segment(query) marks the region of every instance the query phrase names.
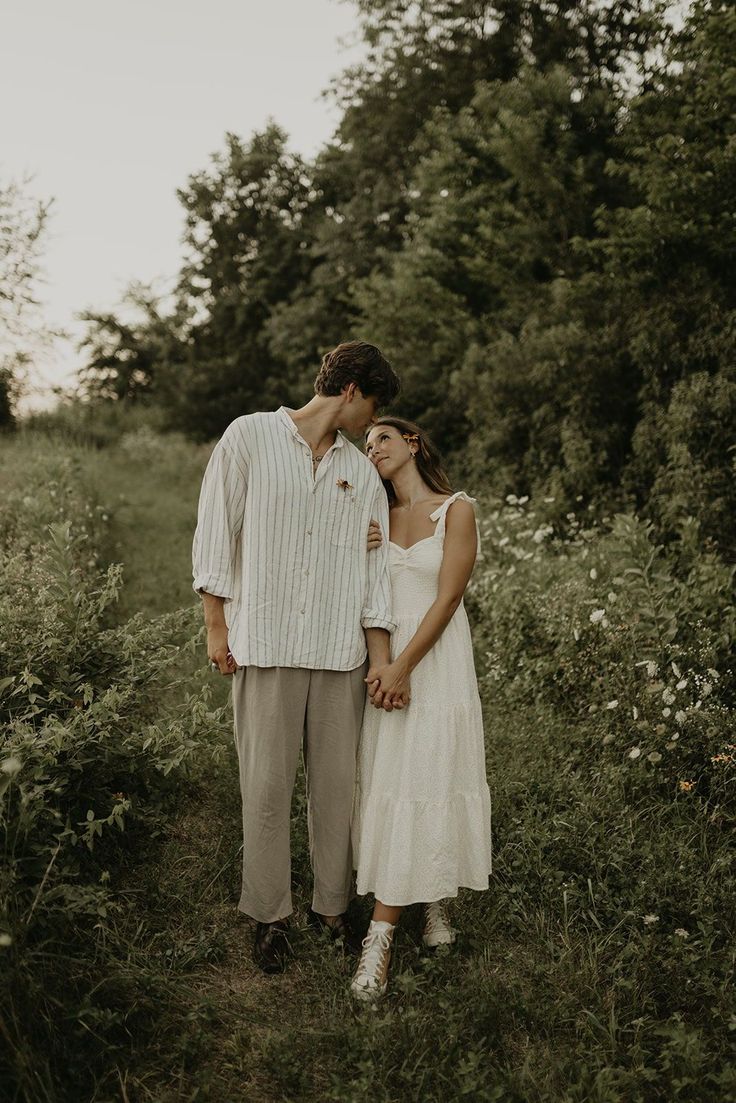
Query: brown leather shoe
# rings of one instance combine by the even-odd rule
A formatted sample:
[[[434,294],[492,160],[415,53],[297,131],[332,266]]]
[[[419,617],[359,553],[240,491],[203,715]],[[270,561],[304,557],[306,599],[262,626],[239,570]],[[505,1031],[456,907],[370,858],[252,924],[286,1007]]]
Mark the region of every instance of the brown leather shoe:
[[[320,915],[310,908],[308,914],[308,924],[316,931],[327,930],[333,943],[343,949],[344,952],[358,957],[362,950],[362,940],[355,932],[346,913],[338,916],[333,923],[329,923]]]
[[[257,921],[253,949],[253,960],[264,973],[273,974],[284,972],[289,958],[294,955],[289,940],[289,926],[284,920],[271,923],[261,923]]]

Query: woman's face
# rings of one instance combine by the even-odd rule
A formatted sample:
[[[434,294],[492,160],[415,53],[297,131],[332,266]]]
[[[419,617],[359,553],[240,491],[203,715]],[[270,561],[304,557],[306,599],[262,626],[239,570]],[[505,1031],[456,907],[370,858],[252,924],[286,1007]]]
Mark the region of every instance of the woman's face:
[[[386,480],[392,480],[405,464],[412,462],[411,457],[416,448],[416,442],[411,446],[396,427],[378,424],[371,429],[366,439],[365,451],[367,456],[377,469],[381,477]]]

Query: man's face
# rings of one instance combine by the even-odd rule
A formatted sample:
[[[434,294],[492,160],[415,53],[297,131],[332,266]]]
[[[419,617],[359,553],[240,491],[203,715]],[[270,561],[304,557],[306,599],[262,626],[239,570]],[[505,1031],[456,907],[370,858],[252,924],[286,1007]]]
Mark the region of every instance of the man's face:
[[[349,403],[344,407],[343,422],[343,428],[353,436],[362,438],[377,416],[378,402],[374,396],[365,397],[356,385],[352,393]]]

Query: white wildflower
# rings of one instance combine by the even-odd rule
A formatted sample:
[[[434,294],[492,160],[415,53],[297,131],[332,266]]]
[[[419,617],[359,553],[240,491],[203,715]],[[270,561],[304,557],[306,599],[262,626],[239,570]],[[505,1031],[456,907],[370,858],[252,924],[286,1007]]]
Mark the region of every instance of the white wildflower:
[[[682,690],[686,688],[688,684],[688,679],[680,679],[676,685],[676,690]]]
[[[580,637],[580,632],[577,628],[573,628],[573,636],[576,642],[579,641]]]
[[[498,547],[503,547],[507,545],[509,543],[510,537],[506,536],[499,540],[498,543]]]
[[[614,741],[615,737],[613,733],[608,733],[603,737],[602,742],[603,745],[608,745]]]
[[[515,573],[516,569],[517,568],[513,565],[508,568],[507,573],[506,571],[507,576],[511,576]]]
[[[649,762],[656,765],[658,763],[662,760],[662,754],[656,751],[648,753],[647,759]]]
[[[672,705],[675,701],[675,695],[669,688],[665,688],[662,695],[662,700],[665,705]]]
[[[529,495],[521,496],[518,500],[518,504],[521,505],[525,504],[529,499]]]
[[[653,914],[649,914],[642,916],[642,918],[645,925],[651,925],[659,921],[659,916]]]
[[[687,930],[683,928],[678,928],[673,931],[674,935],[680,938],[685,939],[689,937],[689,934]]]
[[[637,720],[639,715],[638,708],[635,706],[633,706],[632,710],[633,720]]]
[[[708,667],[707,672],[714,681],[718,681],[720,679],[720,675],[717,670]]]
[[[611,590],[607,595],[608,603],[613,604],[617,602],[617,594]]]
[[[713,687],[709,682],[705,682],[702,687],[701,692],[703,698],[708,697],[712,692]]]
[[[668,718],[671,714],[671,710],[668,706],[662,710],[662,713],[663,717]]]
[[[641,749],[638,747],[633,747],[629,752],[628,757],[633,760],[637,759],[641,754]]]
[[[5,774],[13,777],[20,771],[22,764],[21,759],[14,755],[12,755],[0,762],[0,771]]]
[[[680,737],[680,732],[676,732],[672,734],[671,739],[673,741],[677,741]]]
[[[8,933],[4,932],[0,934],[0,946],[6,947],[12,945],[12,936]]]
[[[601,622],[605,617],[606,609],[594,609],[590,614],[589,619],[591,623],[596,624]]]
[[[505,500],[509,505],[513,505],[517,504],[519,500],[517,496],[513,494],[507,495]]]
[[[550,497],[546,497],[543,499],[544,503],[545,503],[549,504],[554,502],[556,497],[552,496]]]
[[[675,714],[675,721],[679,724],[683,724],[686,719],[686,713],[682,710],[678,710]]]
[[[598,576],[598,573],[596,568],[591,568],[589,574],[589,575],[592,580],[596,580]]]
[[[679,679],[683,677],[680,670],[675,662],[671,662],[671,670],[675,677]]]
[[[617,709],[618,705],[618,699],[613,699],[606,704],[605,708],[609,710]]]

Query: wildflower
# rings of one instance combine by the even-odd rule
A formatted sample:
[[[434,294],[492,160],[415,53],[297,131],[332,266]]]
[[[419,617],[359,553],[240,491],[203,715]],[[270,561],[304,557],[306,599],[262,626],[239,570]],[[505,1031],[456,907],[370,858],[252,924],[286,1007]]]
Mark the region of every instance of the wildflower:
[[[12,755],[2,761],[0,765],[0,771],[3,773],[12,777],[18,773],[22,765],[21,761],[17,756]]]
[[[718,681],[720,679],[720,675],[717,670],[708,667],[707,672],[714,681]]]
[[[662,754],[656,751],[652,751],[647,757],[647,760],[651,763],[655,765],[662,760]]]
[[[642,916],[642,918],[645,925],[651,925],[659,921],[659,916],[653,914],[649,914]]]
[[[513,505],[518,504],[519,500],[517,496],[513,494],[507,495],[505,500],[509,505]]]
[[[12,945],[12,936],[8,933],[4,932],[0,934],[0,946],[6,947]]]
[[[513,564],[512,566],[510,566],[506,573],[508,577],[509,576],[513,575],[515,572],[516,568]]]
[[[614,604],[617,600],[617,596],[615,592],[611,591],[607,594],[607,598],[610,604]]]
[[[686,688],[688,684],[688,679],[681,678],[676,685],[676,690],[682,690]]]
[[[576,642],[579,641],[580,637],[580,633],[578,629],[574,627],[573,632],[573,636]]]
[[[690,792],[695,786],[695,782],[690,780],[680,780],[678,784],[679,784],[679,789],[684,792]]]
[[[678,710],[675,714],[675,721],[679,724],[683,724],[686,719],[686,713],[682,710]]]
[[[508,536],[504,536],[498,543],[498,547],[502,547],[506,546],[509,542],[510,538]]]
[[[685,939],[689,937],[689,934],[687,930],[683,928],[678,928],[673,931],[674,935],[680,938]]]
[[[708,697],[712,692],[712,686],[709,682],[705,682],[702,687],[701,692],[703,697]]]
[[[518,504],[521,505],[525,504],[529,499],[529,495],[525,495],[518,499]]]
[[[649,678],[654,678],[658,671],[658,664],[651,660],[644,660],[635,664],[638,666],[642,666],[646,667],[646,673]]]
[[[596,580],[598,576],[598,572],[597,572],[596,568],[591,568],[589,575],[592,580]]]
[[[664,704],[669,705],[673,704],[675,700],[675,695],[669,688],[665,688],[662,695],[662,699]]]
[[[594,609],[590,614],[590,622],[594,624],[602,622],[605,617],[605,609]]]
[[[608,745],[614,741],[615,737],[613,733],[608,733],[603,737],[602,742],[603,745]]]
[[[680,738],[680,732],[676,732],[672,734],[671,738],[674,742]]]
[[[606,704],[605,708],[609,710],[617,709],[618,705],[618,699],[613,699]]]
[[[628,757],[633,760],[637,759],[641,754],[641,749],[638,747],[633,747],[629,752]]]
[[[634,720],[638,720],[638,718],[639,714],[637,706],[633,706],[632,711],[633,718]]]
[[[549,504],[554,502],[556,497],[552,496],[551,497],[547,497],[543,498],[544,503]]]
[[[671,714],[671,710],[668,706],[662,710],[662,715],[666,718],[668,718]]]
[[[671,662],[671,669],[675,677],[679,679],[683,677],[680,670],[675,662]]]

